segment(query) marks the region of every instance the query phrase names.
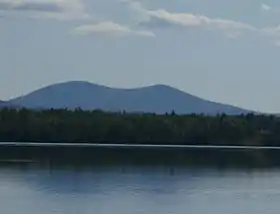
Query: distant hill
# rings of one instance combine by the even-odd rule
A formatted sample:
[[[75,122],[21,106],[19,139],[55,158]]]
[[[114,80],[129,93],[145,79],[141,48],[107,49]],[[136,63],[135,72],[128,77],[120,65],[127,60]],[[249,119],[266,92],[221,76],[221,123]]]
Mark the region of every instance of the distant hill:
[[[2,101],[0,99],[0,108],[8,107],[12,107],[13,108],[17,106],[12,105],[10,102]]]
[[[73,82],[68,82],[51,85],[40,89],[21,97],[9,101],[10,104],[18,106],[22,106],[28,108],[66,108],[71,109],[80,108],[86,110],[99,109],[107,111],[120,111],[124,110],[128,112],[151,112],[160,114],[173,111],[179,114],[199,113],[212,114],[222,113],[231,114],[235,114],[248,113],[248,111],[243,109],[228,105],[213,102],[202,99],[166,85],[157,85],[132,89],[124,89],[112,88],[81,81],[71,81]]]
[[[6,104],[6,102],[0,100],[0,107]]]

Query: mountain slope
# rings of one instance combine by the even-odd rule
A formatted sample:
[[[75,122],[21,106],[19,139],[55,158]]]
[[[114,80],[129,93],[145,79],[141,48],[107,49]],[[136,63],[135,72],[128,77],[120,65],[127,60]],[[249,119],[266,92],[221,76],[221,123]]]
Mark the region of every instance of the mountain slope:
[[[5,101],[1,101],[0,99],[0,108],[4,108],[7,107],[11,108],[15,108],[17,106],[15,106],[10,103]]]
[[[108,111],[115,111],[124,110],[130,112],[145,112],[164,113],[174,111],[179,114],[199,113],[212,114],[220,113],[233,114],[247,113],[247,111],[242,109],[231,106],[208,101],[199,98],[171,87],[163,85],[158,85],[132,89],[121,89],[111,88],[94,84],[88,82],[76,81],[68,82],[51,85],[35,91],[22,97],[10,100],[9,103],[30,108],[66,108],[73,109],[79,107],[86,110],[93,109],[100,109]]]
[[[6,102],[0,100],[0,107],[4,106],[6,103]]]

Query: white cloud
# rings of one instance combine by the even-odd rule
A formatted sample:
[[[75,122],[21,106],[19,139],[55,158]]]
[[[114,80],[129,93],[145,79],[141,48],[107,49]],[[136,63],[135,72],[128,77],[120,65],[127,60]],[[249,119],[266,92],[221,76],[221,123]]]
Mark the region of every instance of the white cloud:
[[[150,19],[146,24],[149,25],[149,22],[151,22],[155,21],[154,18],[158,21],[166,22],[166,24],[174,25],[184,27],[204,27],[215,28],[223,30],[232,30],[236,31],[243,30],[255,30],[255,28],[250,25],[239,22],[223,19],[212,19],[202,15],[197,15],[190,13],[174,13],[166,12],[168,11],[161,9],[157,9],[159,10],[147,11],[148,15],[149,13]]]
[[[262,10],[265,11],[270,11],[272,8],[269,6],[265,4],[262,4],[261,7]]]
[[[278,47],[280,47],[280,40],[278,40],[273,43],[273,44]]]
[[[0,0],[0,10],[8,12],[27,12],[31,13],[37,17],[51,18],[64,19],[85,19],[90,17],[85,11],[85,6],[82,0]]]
[[[248,24],[240,22],[225,19],[217,18],[210,18],[206,16],[197,14],[189,13],[173,13],[168,11],[164,9],[148,10],[142,7],[142,6],[139,2],[132,0],[123,0],[120,2],[126,3],[132,10],[136,11],[138,16],[139,20],[138,24],[144,26],[148,28],[157,28],[170,27],[193,28],[201,28],[213,30],[219,30],[223,32],[227,35],[233,36],[235,37],[241,35],[245,31],[254,31],[258,29]]]
[[[105,22],[102,22],[95,24],[82,25],[76,28],[75,29],[74,31],[76,34],[83,35],[99,34],[103,34],[111,36],[120,36],[135,35],[147,37],[152,37],[156,36],[151,32],[147,31],[135,31],[126,26],[125,26],[109,21]]]
[[[280,26],[277,26],[273,27],[269,27],[263,28],[261,29],[261,33],[267,36],[273,37],[276,38],[280,38]]]
[[[168,11],[164,9],[160,9],[150,10],[144,8],[139,1],[135,0],[121,0],[121,2],[127,4],[131,10],[135,11],[138,19],[139,20],[138,24],[147,28],[165,28],[169,27],[192,28],[199,28],[211,30],[216,30],[222,32],[226,36],[231,39],[235,39],[239,37],[246,32],[254,33],[257,35],[264,36],[275,41],[277,41],[272,44],[279,46],[280,36],[280,26],[259,28],[249,24],[226,19],[216,18],[211,18],[204,15],[195,14],[191,13],[173,13]],[[280,11],[265,4],[262,4],[261,9],[267,11]]]
[[[280,8],[276,8],[266,4],[262,4],[261,6],[261,10],[267,13],[269,12],[270,13],[280,14]]]

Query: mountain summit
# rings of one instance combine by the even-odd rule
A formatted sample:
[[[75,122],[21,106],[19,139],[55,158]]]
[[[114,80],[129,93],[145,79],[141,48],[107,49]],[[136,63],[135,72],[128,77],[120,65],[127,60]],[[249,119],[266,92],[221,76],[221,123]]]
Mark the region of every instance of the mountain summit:
[[[174,111],[179,114],[201,113],[208,114],[226,113],[227,114],[237,114],[246,113],[249,111],[232,106],[213,102],[202,99],[169,86],[163,85],[157,85],[131,89],[126,89],[112,88],[81,81],[70,81],[72,82],[59,83],[42,88],[24,96],[10,100],[10,104],[16,105],[28,108],[66,108],[71,109],[80,108],[86,110],[100,109],[107,111],[122,111],[124,110],[128,112],[148,112],[162,114],[168,112]]]

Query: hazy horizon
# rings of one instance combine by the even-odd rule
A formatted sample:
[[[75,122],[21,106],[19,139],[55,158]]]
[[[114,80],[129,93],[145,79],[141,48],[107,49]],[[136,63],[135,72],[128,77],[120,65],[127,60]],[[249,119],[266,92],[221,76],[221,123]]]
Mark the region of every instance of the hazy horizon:
[[[0,56],[1,60],[0,83],[1,87],[0,100],[6,100],[29,93],[42,87],[61,82],[76,81],[86,81],[96,84],[119,88],[134,88],[158,84],[168,85],[203,99],[236,106],[247,109],[270,113],[280,113],[280,86],[278,82],[280,78],[278,55],[280,51],[280,2],[275,0],[257,0],[237,1],[214,0],[210,2],[206,0],[175,1],[161,0],[22,0],[0,0]]]

